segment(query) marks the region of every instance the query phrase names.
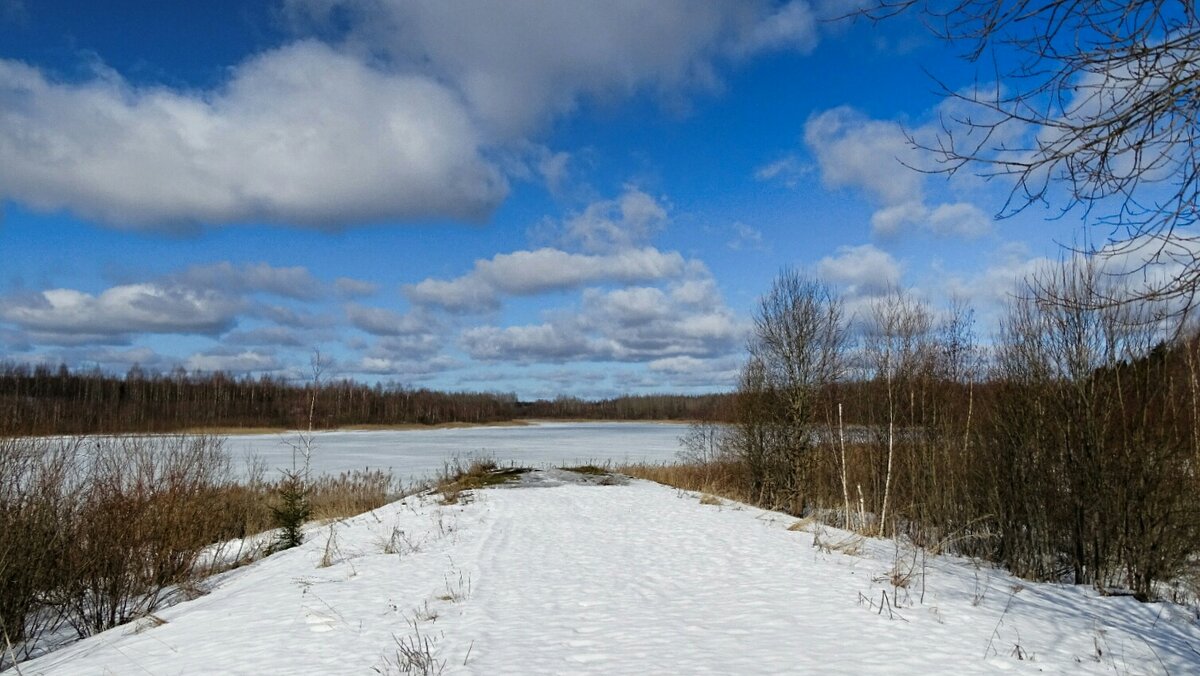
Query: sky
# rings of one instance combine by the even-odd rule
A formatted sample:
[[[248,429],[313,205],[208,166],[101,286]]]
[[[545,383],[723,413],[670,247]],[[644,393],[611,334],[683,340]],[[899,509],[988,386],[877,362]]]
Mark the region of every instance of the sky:
[[[849,0],[529,2],[494,3],[381,0],[278,0],[264,3],[0,0],[0,359],[114,371],[188,369],[304,379],[317,350],[326,376],[452,390],[512,392],[523,398],[724,391],[735,385],[757,300],[784,266],[799,268],[836,286],[856,314],[894,285],[944,308],[954,298],[972,303],[980,335],[994,330],[1001,304],[1023,274],[1079,238],[1081,217],[1035,208],[999,221],[1010,186],[963,171],[949,178],[912,169],[933,166],[906,138],[933,139],[951,109],[938,84],[959,90],[987,80],[911,16],[876,24],[836,19],[855,6]]]

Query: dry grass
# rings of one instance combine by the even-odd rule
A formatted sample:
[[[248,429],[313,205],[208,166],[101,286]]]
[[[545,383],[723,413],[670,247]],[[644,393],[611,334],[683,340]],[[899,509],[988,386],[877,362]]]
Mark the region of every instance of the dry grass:
[[[215,436],[222,435],[273,435],[284,434],[291,431],[283,427],[247,427],[225,426],[206,426],[204,427],[191,427],[180,430],[175,434],[190,435],[211,435]]]
[[[380,470],[356,470],[352,472],[344,472],[336,476],[324,475],[312,481],[309,488],[309,500],[313,519],[318,520],[336,519],[359,514],[376,509],[401,497],[403,493],[401,487],[396,484],[391,473]]]
[[[813,517],[805,517],[795,522],[787,528],[788,531],[797,532],[807,531],[816,523],[816,519]]]
[[[610,470],[605,467],[598,466],[593,464],[585,464],[576,466],[566,466],[559,468],[565,471],[575,472],[576,473],[597,476],[606,476],[611,474]]]
[[[822,527],[813,531],[814,538],[813,547],[826,553],[838,553],[850,556],[858,556],[862,553],[865,540],[862,536],[852,534],[840,537],[832,535]]]
[[[442,496],[440,504],[451,505],[466,500],[471,491],[492,486],[496,486],[515,480],[522,474],[529,472],[528,468],[511,467],[501,468],[491,458],[477,458],[469,460],[457,459],[446,464],[436,483],[436,491]]]
[[[82,637],[150,614],[175,598],[200,592],[202,576],[246,562],[242,555],[228,560],[211,552],[274,528],[271,506],[279,499],[279,482],[266,482],[260,470],[243,479],[233,472],[221,438],[205,436],[155,436],[83,438],[0,438],[0,625],[14,645],[0,660],[0,668],[25,657],[42,636],[68,625]],[[306,490],[317,518],[341,518],[376,508],[396,497],[390,473],[361,471],[314,479]],[[337,542],[332,536],[326,546],[331,563]]]
[[[632,477],[643,479],[685,490],[693,491],[738,502],[753,503],[744,481],[744,473],[739,464],[732,462],[716,462],[704,464],[682,463],[660,464],[636,464],[619,467],[615,470]]]

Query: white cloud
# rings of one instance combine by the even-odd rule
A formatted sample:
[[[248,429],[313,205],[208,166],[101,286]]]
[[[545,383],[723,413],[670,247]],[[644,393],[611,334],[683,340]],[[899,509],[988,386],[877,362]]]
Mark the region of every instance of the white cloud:
[[[609,281],[613,282],[634,283],[674,277],[683,273],[685,266],[682,256],[675,252],[662,252],[650,246],[604,255],[576,254],[550,248],[499,254],[490,259],[476,261],[472,272],[451,280],[427,279],[417,284],[405,286],[405,293],[415,303],[456,311],[483,311],[497,308],[503,295],[525,296],[577,288],[585,284]]]
[[[327,315],[310,312],[306,310],[278,305],[259,304],[251,307],[251,314],[258,318],[285,326],[296,328],[310,329],[328,327],[334,325],[334,320]]]
[[[920,223],[929,215],[929,208],[919,201],[909,201],[881,208],[872,214],[871,223],[873,232],[877,235],[887,237],[893,237],[902,234],[906,228],[914,224]]]
[[[285,0],[282,12],[300,39],[231,65],[225,82],[204,91],[135,84],[103,66],[84,82],[60,82],[46,72],[9,59],[0,61],[0,198],[45,211],[63,210],[119,228],[183,229],[206,225],[265,222],[330,229],[375,222],[437,218],[482,221],[508,194],[503,156],[530,145],[553,121],[590,102],[610,103],[649,92],[672,106],[685,105],[687,95],[721,88],[720,71],[766,51],[810,51],[818,40],[817,22],[808,0],[781,3],[770,0],[555,2],[498,2],[461,5],[433,0]],[[567,176],[568,154],[546,152],[535,168],[555,192]]]
[[[189,371],[211,372],[218,371],[239,373],[250,372],[273,371],[280,370],[281,366],[279,360],[273,355],[249,350],[234,354],[196,354],[189,357],[185,362],[185,366]]]
[[[817,21],[811,6],[806,2],[793,1],[788,3],[756,24],[735,48],[743,54],[751,54],[762,51],[789,49],[805,52],[811,51],[817,44]]]
[[[552,324],[500,327],[488,326],[477,327],[465,331],[461,337],[462,347],[472,358],[485,361],[508,361],[520,363],[541,362],[562,362],[603,358],[604,347],[589,340],[585,335],[569,326]]]
[[[377,283],[346,277],[338,277],[334,283],[334,287],[337,294],[343,298],[355,298],[369,296],[377,293],[380,287]]]
[[[147,371],[160,371],[174,366],[177,362],[162,355],[147,347],[116,348],[108,347],[94,347],[82,348],[73,347],[65,349],[18,356],[18,361],[30,364],[46,364],[55,366],[59,364],[97,366],[105,370],[121,374],[136,365]]]
[[[817,160],[824,184],[831,188],[855,188],[864,191],[879,207],[871,217],[872,230],[877,236],[892,237],[900,235],[912,227],[937,236],[968,238],[978,237],[991,231],[991,220],[979,207],[967,202],[927,204],[925,194],[925,175],[912,167],[921,166],[922,158],[920,151],[914,150],[899,123],[871,119],[853,109],[843,106],[812,115],[805,126],[804,141]],[[908,132],[918,137],[929,138],[935,131],[927,125]]]
[[[234,293],[259,292],[301,300],[315,300],[323,294],[320,283],[304,267],[273,267],[266,263],[234,265],[227,261],[215,264],[191,267],[173,277],[180,285],[225,291]]]
[[[972,204],[964,202],[941,204],[934,208],[928,217],[927,224],[928,229],[936,234],[968,238],[980,236],[989,232],[992,227],[992,219],[978,207]]]
[[[551,153],[547,151],[537,162],[538,173],[543,177],[549,190],[555,194],[560,193],[569,175],[569,164],[571,157],[569,153],[563,152]]]
[[[626,186],[624,193],[616,199],[597,201],[587,206],[583,212],[567,217],[561,227],[563,244],[579,247],[588,252],[608,252],[626,249],[644,244],[665,227],[668,221],[667,208],[650,195],[632,186]]]
[[[908,227],[915,227],[939,236],[969,239],[980,237],[992,231],[992,219],[977,206],[966,202],[944,203],[931,208],[920,202],[910,201],[877,210],[871,217],[872,231],[877,235],[885,237],[897,236],[904,233]]]
[[[850,108],[842,106],[811,116],[805,125],[804,140],[817,159],[824,183],[832,188],[851,187],[863,189],[879,202],[890,206],[923,198],[923,178],[918,172],[906,170],[899,162],[912,158],[913,151],[909,147],[903,131],[897,123],[870,119]]]
[[[503,327],[486,326],[464,331],[461,342],[464,350],[474,358],[486,361],[515,361],[524,363],[578,361],[610,361],[647,362],[675,357],[711,358],[739,351],[747,329],[725,304],[708,272],[704,270],[690,272],[692,278],[673,282],[665,288],[639,286],[610,290],[591,288],[584,291],[579,311],[552,313],[552,319],[541,324]]]
[[[317,341],[306,340],[300,332],[290,328],[281,326],[270,326],[241,331],[232,331],[221,338],[222,344],[237,345],[295,347],[305,347],[313,344]]]
[[[422,380],[431,375],[439,374],[461,365],[452,358],[443,356],[423,359],[365,356],[355,361],[340,365],[342,370],[349,373],[388,376],[394,379],[409,380]]]
[[[902,267],[890,254],[870,244],[856,246],[847,246],[839,247],[835,256],[828,256],[821,259],[817,265],[817,272],[819,277],[841,287],[847,297],[879,296],[898,285],[902,274]]]
[[[794,155],[789,154],[779,159],[758,167],[753,174],[754,178],[759,181],[781,181],[787,188],[796,188],[800,183],[801,178],[812,172],[812,167],[803,163]]]
[[[646,375],[641,378],[642,383],[647,386],[661,388],[665,386],[675,388],[701,387],[706,389],[715,387],[732,388],[737,384],[742,360],[740,356],[727,356],[710,359],[703,359],[687,356],[681,356],[655,360],[648,363],[646,368],[654,375]]]
[[[28,330],[44,333],[95,336],[121,336],[133,333],[218,334],[232,327],[241,304],[234,299],[216,292],[150,283],[140,283],[112,287],[96,295],[70,289],[51,289],[37,293],[0,299],[0,318]]]
[[[408,314],[404,315],[384,308],[367,307],[355,304],[348,304],[345,309],[347,316],[354,327],[374,335],[385,336],[413,335],[428,332],[430,327],[430,318]]]
[[[0,196],[44,210],[64,209],[120,227],[161,227],[263,221],[329,228],[373,221],[441,216],[480,220],[506,196],[506,181],[482,155],[480,137],[455,93],[426,77],[383,73],[319,43],[307,40],[255,56],[233,69],[226,85],[209,92],[177,92],[157,87],[135,87],[108,70],[81,84],[57,83],[33,67],[0,59],[0,191]]]
[[[817,28],[807,2],[799,0],[780,6],[764,0],[720,0],[698,3],[682,0],[610,0],[606,2],[508,2],[474,3],[467,12],[460,5],[432,0],[290,0],[284,5],[289,16],[300,26],[315,24],[325,32],[348,25],[347,46],[365,53],[384,54],[399,63],[410,64],[441,81],[453,83],[490,133],[502,138],[522,137],[556,116],[572,112],[583,100],[622,98],[644,90],[669,96],[695,89],[711,89],[717,85],[717,63],[747,57],[766,50],[809,50],[816,44]]]
[[[749,250],[753,250],[760,251],[765,250],[763,237],[760,231],[752,227],[741,222],[736,222],[732,225],[733,237],[726,243],[729,248],[736,251]]]

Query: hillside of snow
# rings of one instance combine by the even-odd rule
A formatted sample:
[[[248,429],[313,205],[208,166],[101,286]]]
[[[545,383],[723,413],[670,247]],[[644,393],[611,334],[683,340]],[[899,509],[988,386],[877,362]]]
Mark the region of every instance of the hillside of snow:
[[[796,518],[730,503],[702,504],[699,495],[640,481],[609,485],[582,484],[580,476],[553,470],[527,475],[519,487],[478,490],[456,505],[441,505],[436,495],[415,496],[356,518],[310,528],[306,544],[211,579],[204,595],[18,666],[23,674],[341,674],[368,673],[522,674],[1015,673],[1200,673],[1200,624],[1181,607],[1100,596],[1092,589],[1031,583],[961,558],[923,556],[887,540],[864,540],[814,524],[792,531]]]

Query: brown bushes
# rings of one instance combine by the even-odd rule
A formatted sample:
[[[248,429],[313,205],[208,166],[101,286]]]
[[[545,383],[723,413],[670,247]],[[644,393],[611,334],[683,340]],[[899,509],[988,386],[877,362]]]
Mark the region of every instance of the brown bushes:
[[[236,564],[214,551],[218,544],[272,529],[271,509],[278,497],[278,484],[264,481],[260,468],[241,478],[232,471],[220,438],[199,436],[162,437],[56,438],[0,438],[0,630],[14,648],[0,660],[1,665],[27,657],[46,633],[65,624],[84,637],[152,612],[180,590],[192,590],[213,565]],[[390,473],[360,471],[311,481],[309,495],[317,518],[333,518],[360,513],[383,505],[395,495]]]
[[[1029,297],[1012,300],[1002,331],[992,343],[990,364],[974,341],[969,310],[957,306],[941,316],[898,290],[877,301],[855,340],[842,340],[838,301],[826,288],[787,271],[762,304],[737,398],[738,418],[713,452],[706,445],[714,433],[697,429],[692,437],[705,451],[685,465],[624,468],[630,474],[697,491],[719,494],[873,533],[905,535],[917,543],[996,561],[1024,576],[1127,589],[1145,600],[1188,573],[1200,550],[1200,339],[1180,330],[1184,319],[1142,305],[1107,302],[1103,276],[1085,261],[1073,261],[1032,281]]]

